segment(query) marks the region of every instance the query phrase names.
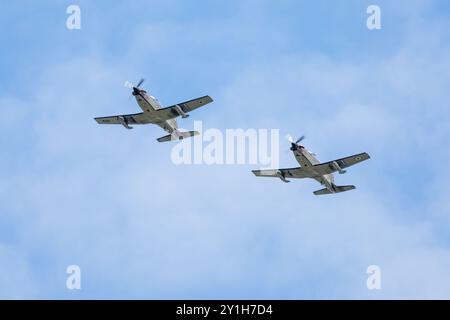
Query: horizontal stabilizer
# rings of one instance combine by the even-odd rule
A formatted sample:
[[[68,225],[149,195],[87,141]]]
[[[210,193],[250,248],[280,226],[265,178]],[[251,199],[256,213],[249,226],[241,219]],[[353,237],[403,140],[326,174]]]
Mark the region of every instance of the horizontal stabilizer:
[[[352,185],[347,185],[349,186],[334,186],[335,191],[333,192],[332,192],[326,188],[312,192],[316,195],[324,195],[334,193],[339,193],[355,189],[356,187]]]
[[[181,131],[174,131],[173,133],[159,138],[156,140],[159,142],[164,142],[171,141],[180,140],[194,136],[199,135],[199,132],[195,131],[179,132]]]
[[[356,187],[353,185],[350,185],[346,186],[335,186],[336,192],[337,193],[343,192],[355,189]]]
[[[312,192],[316,195],[320,195],[331,194],[331,192],[326,188],[322,189]]]

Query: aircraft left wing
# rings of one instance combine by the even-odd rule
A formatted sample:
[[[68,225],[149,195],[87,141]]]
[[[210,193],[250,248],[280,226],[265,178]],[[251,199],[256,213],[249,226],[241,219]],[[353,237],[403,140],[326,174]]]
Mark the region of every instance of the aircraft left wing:
[[[144,113],[135,113],[137,114],[118,115],[114,116],[100,117],[94,118],[98,124],[120,124],[127,128],[127,129],[131,129],[130,124],[143,124],[148,123],[147,119],[145,117]]]
[[[209,96],[208,95],[181,103],[175,105],[160,109],[156,111],[158,118],[165,120],[172,119],[181,116],[185,118],[189,116],[188,113],[202,106],[212,102],[214,100]]]
[[[370,159],[369,153],[368,155],[366,152],[347,157],[328,162],[315,165],[308,168],[317,176],[334,173],[334,172],[341,171],[346,168],[356,164],[363,161]]]
[[[312,177],[309,169],[302,167],[296,167],[298,168],[282,169],[259,170],[252,170],[252,171],[255,175],[255,176],[280,178],[281,180],[285,182],[290,182],[286,179],[289,178],[296,178],[300,179],[305,178],[310,178]]]

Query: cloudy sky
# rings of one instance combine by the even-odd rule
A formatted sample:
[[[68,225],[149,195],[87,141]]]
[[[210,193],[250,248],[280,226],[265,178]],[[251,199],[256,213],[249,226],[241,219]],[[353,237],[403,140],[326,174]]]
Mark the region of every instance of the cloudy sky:
[[[397,0],[295,1],[130,1],[112,6],[110,1],[25,1],[3,4],[0,13],[0,147],[0,298],[105,298],[202,299],[225,298],[315,299],[450,298],[450,201],[448,196],[450,115],[448,110],[450,74],[450,4],[446,1]],[[251,174],[252,165],[173,165],[170,155],[175,143],[158,143],[155,139],[164,134],[161,129],[150,125],[127,130],[120,126],[98,126],[92,117],[140,111],[123,82],[136,80],[145,77],[144,87],[165,106],[207,94],[214,98],[214,103],[196,111],[179,125],[190,130],[195,120],[202,120],[204,128],[279,129],[281,138],[287,133],[308,136],[303,143],[324,161],[366,151],[373,157],[336,178],[337,184],[356,184],[355,191],[318,198],[311,193],[321,187],[314,181],[298,180],[286,185],[275,179],[258,179]],[[81,267],[81,290],[66,289],[66,267],[75,264]],[[367,8],[371,3],[381,7],[382,30],[367,30]],[[66,29],[67,8],[71,3],[81,7],[81,30]],[[381,267],[381,290],[368,290],[366,268],[372,264]],[[297,165],[285,140],[281,140],[280,165],[288,168]]]

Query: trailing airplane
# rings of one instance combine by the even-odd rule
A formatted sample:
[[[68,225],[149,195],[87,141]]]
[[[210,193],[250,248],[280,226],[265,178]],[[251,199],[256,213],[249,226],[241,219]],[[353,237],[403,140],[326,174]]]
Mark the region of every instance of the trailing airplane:
[[[213,99],[208,95],[198,98],[163,108],[155,97],[148,95],[146,91],[140,88],[145,79],[141,79],[136,87],[127,81],[126,86],[132,89],[132,93],[143,112],[133,114],[119,115],[94,118],[100,124],[120,124],[129,129],[133,129],[130,125],[147,124],[154,124],[159,126],[170,134],[159,138],[156,141],[163,142],[177,140],[194,136],[200,134],[196,131],[191,131],[183,132],[178,129],[178,125],[175,118],[180,117],[185,118],[190,117],[188,113],[213,101]]]
[[[284,169],[260,170],[255,170],[251,171],[257,176],[264,177],[274,177],[279,178],[284,182],[290,182],[287,178],[296,178],[300,179],[305,178],[310,178],[314,179],[323,185],[325,188],[312,192],[316,195],[321,195],[344,192],[355,189],[356,187],[352,185],[342,186],[335,185],[333,172],[337,172],[341,174],[347,173],[344,169],[358,163],[369,159],[371,157],[366,153],[362,153],[347,157],[323,163],[322,163],[317,159],[315,154],[310,152],[303,146],[298,144],[304,139],[304,136],[300,137],[297,141],[293,141],[292,137],[288,136],[291,146],[290,150],[292,151],[296,159],[301,166],[296,168]]]

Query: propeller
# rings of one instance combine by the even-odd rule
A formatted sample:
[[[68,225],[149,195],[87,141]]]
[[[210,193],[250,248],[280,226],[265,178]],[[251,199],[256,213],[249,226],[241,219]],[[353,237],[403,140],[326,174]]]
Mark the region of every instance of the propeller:
[[[293,143],[294,141],[291,135],[289,133],[288,135],[287,133],[286,138],[290,143]]]
[[[131,89],[133,88],[133,84],[129,81],[127,81],[124,83],[124,87]]]
[[[132,95],[136,95],[139,94],[139,88],[142,84],[144,81],[143,77],[142,80],[141,78],[136,86],[131,82],[127,80],[124,84],[125,87],[133,90],[133,91]]]
[[[137,88],[139,88],[142,84],[144,82],[144,78],[141,78],[141,79],[138,83],[136,87]]]
[[[286,138],[291,144],[291,146],[290,150],[293,151],[298,150],[296,149],[300,146],[298,144],[303,140],[305,139],[305,136],[303,135],[294,142],[294,140],[290,134],[288,134],[287,133]]]
[[[298,144],[305,139],[305,136],[303,135],[294,142],[294,140],[290,134],[288,134],[287,133],[286,138],[291,144],[291,146],[290,150],[293,151],[297,150],[300,146],[300,148],[305,148],[301,145]],[[317,156],[314,152],[308,151],[311,155],[316,156]]]
[[[294,143],[297,144],[306,138],[305,137],[304,135],[303,135]]]

